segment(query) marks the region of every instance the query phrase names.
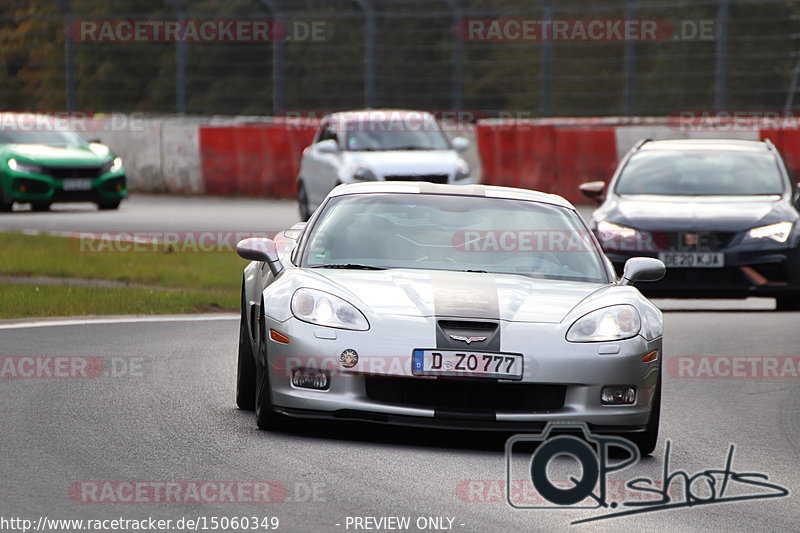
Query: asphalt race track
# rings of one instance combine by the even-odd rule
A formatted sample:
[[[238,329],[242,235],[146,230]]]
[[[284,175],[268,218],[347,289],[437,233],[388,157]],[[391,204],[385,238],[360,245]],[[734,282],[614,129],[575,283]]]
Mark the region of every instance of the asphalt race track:
[[[99,211],[92,203],[58,203],[53,205],[50,212],[40,213],[30,211],[28,206],[17,204],[13,213],[0,215],[0,231],[37,230],[51,232],[70,232],[189,231],[273,231],[283,229],[299,219],[295,201],[240,198],[187,197],[175,197],[154,195],[135,195],[123,201],[118,210]]]
[[[664,477],[666,440],[671,441],[668,471],[700,476],[689,485],[697,504],[569,526],[570,522],[631,508],[514,510],[505,500],[504,436],[334,423],[304,423],[285,432],[259,432],[252,413],[239,411],[233,403],[238,320],[233,316],[176,317],[169,319],[111,319],[101,323],[22,321],[0,322],[0,381],[1,517],[64,519],[186,519],[234,517],[278,517],[281,531],[356,531],[356,517],[410,517],[410,530],[497,531],[795,531],[800,513],[797,494],[800,489],[800,376],[800,313],[775,313],[768,299],[736,303],[660,301],[665,313],[664,401],[658,451],[626,471],[608,474],[612,484],[643,477],[660,480]],[[119,213],[100,213],[80,206],[42,215],[19,212],[0,218],[2,230],[85,231],[193,229],[204,230],[274,230],[297,220],[292,202],[198,199],[172,201],[159,197],[141,197],[124,204]],[[730,443],[736,447],[728,472],[766,474],[769,483],[789,490],[788,497],[721,502],[721,475],[713,486],[704,472],[724,470]],[[728,475],[725,497],[776,494],[776,490],[745,484]],[[558,457],[550,466],[550,479],[580,477],[580,467],[572,460]],[[523,449],[512,457],[513,472],[523,474],[531,452]],[[668,487],[674,503],[685,502],[684,484],[676,480]],[[26,358],[38,362],[34,377],[15,375]],[[220,490],[191,499],[187,487],[210,485]],[[532,504],[524,488],[511,491],[516,504]],[[233,501],[223,494],[223,483],[246,489],[232,489]],[[172,206],[168,215],[154,218],[160,207]],[[181,487],[171,500],[166,485]],[[256,492],[269,502],[250,503]],[[263,217],[261,226],[253,227],[253,216]]]

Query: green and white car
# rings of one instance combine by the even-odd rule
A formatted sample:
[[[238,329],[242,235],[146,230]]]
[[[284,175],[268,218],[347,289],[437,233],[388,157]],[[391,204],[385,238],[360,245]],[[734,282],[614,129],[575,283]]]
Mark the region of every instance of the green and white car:
[[[121,160],[105,145],[87,141],[77,133],[58,131],[12,131],[0,129],[0,211],[10,211],[15,203],[29,203],[35,211],[46,211],[53,202],[95,202],[100,209],[116,209],[127,194],[125,172]]]

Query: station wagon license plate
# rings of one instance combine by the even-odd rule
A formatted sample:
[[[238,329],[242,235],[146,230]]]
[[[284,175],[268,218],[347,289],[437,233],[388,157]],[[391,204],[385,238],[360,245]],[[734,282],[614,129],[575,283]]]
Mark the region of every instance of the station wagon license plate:
[[[447,376],[483,378],[521,379],[523,370],[523,358],[521,354],[472,352],[468,351],[440,350],[429,350],[417,349],[413,351],[412,366],[412,374],[416,375],[439,376]]]
[[[724,253],[686,252],[663,252],[659,254],[659,259],[668,267],[701,268],[720,268],[724,267]]]

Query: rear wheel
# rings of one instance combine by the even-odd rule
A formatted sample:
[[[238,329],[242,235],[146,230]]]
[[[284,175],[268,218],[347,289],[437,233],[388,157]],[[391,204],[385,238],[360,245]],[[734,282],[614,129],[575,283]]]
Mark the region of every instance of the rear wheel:
[[[236,403],[239,408],[245,410],[253,410],[255,407],[256,385],[256,366],[251,343],[247,321],[246,299],[243,286],[239,339],[237,372],[236,391]]]
[[[800,310],[800,294],[791,294],[793,295],[782,296],[776,297],[776,310],[781,311],[795,311]]]
[[[113,210],[118,208],[120,204],[121,200],[115,200],[113,201],[102,201],[97,203],[99,210]]]
[[[256,379],[257,383],[255,405],[257,426],[263,430],[269,430],[280,429],[284,427],[286,423],[285,419],[274,410],[271,398],[271,390],[269,380],[269,375],[267,351],[267,338],[263,318],[260,322],[260,331],[259,354],[256,364]]]
[[[31,205],[32,210],[35,211],[41,212],[42,211],[47,211],[49,210],[51,206],[51,202],[32,202]]]
[[[301,181],[298,187],[297,198],[298,204],[299,214],[301,221],[306,221],[310,218],[311,214],[308,201],[307,193],[303,182]]]

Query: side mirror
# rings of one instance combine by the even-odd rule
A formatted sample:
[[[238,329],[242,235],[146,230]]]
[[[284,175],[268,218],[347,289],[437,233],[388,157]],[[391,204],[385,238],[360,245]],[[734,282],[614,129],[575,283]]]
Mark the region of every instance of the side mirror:
[[[334,154],[339,152],[339,148],[337,142],[332,139],[327,139],[317,143],[317,150],[321,153]]]
[[[465,152],[469,148],[470,144],[469,140],[463,137],[454,137],[451,142],[453,149],[459,152]]]
[[[620,281],[620,285],[632,285],[637,282],[650,282],[657,281],[663,278],[666,272],[666,267],[664,263],[658,259],[647,257],[634,257],[626,260],[622,277]]]
[[[587,197],[593,200],[599,204],[604,200],[604,195],[603,193],[606,185],[604,181],[592,181],[579,185],[579,190]]]
[[[283,271],[283,266],[280,261],[274,241],[264,238],[247,238],[238,243],[236,249],[239,256],[245,259],[252,261],[266,262],[274,276]]]

